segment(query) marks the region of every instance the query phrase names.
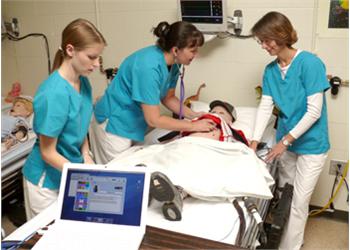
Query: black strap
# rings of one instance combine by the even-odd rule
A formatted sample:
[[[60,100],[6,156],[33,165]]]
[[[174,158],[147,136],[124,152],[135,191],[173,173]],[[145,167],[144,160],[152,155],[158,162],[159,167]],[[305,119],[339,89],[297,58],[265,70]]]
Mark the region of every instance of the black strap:
[[[161,142],[166,141],[172,139],[181,133],[178,131],[172,131],[168,133],[163,136],[158,138],[158,141]]]
[[[236,140],[241,142],[248,146],[249,146],[247,141],[238,133],[235,129],[231,128],[233,138],[236,139]]]

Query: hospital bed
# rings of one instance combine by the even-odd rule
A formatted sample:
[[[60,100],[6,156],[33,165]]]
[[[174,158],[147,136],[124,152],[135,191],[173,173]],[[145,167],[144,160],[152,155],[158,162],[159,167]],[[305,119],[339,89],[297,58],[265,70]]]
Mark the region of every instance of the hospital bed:
[[[231,202],[221,200],[217,201],[208,201],[190,197],[185,200],[181,221],[168,221],[164,219],[160,209],[161,204],[153,200],[149,208],[147,220],[147,225],[152,228],[159,228],[166,231],[168,235],[170,230],[176,234],[180,233],[187,235],[213,241],[238,247],[255,249],[259,238],[262,232],[251,214],[244,205],[244,201],[240,197],[236,200],[243,213],[242,217]],[[22,240],[39,228],[51,222],[53,218],[53,213],[55,205],[53,205],[38,216],[24,225],[8,237],[7,240]],[[255,116],[256,108],[238,107],[237,110],[238,119],[235,123],[235,128],[243,130],[247,138],[251,139],[253,125],[255,121]],[[155,129],[148,133],[145,139],[145,145],[139,147],[157,146],[157,139],[169,131]],[[267,199],[255,198],[254,202],[262,219],[265,220],[269,211],[271,200]],[[275,121],[272,118],[262,140],[270,146],[274,145],[274,140],[275,136],[273,126]],[[272,177],[276,177],[276,172],[278,165],[278,160],[272,164],[265,166]],[[276,185],[272,185],[268,187],[272,194]],[[245,223],[245,227],[241,226]]]
[[[31,151],[37,137],[30,127],[28,135],[28,139],[22,143],[18,142],[7,150],[3,142],[1,145],[1,179],[2,187],[1,191],[2,197],[2,211],[5,212],[12,210],[15,203],[22,202],[23,197],[22,175],[21,171],[24,164],[28,155]],[[2,114],[8,113],[12,106],[12,104],[6,103],[2,100]],[[17,226],[25,222],[20,219],[12,222]],[[32,116],[29,120],[32,121]]]
[[[242,198],[246,195],[236,198],[240,212],[238,211],[231,201],[208,201],[191,197],[184,200],[184,204],[181,221],[169,221],[164,218],[161,211],[161,204],[156,201],[152,201],[148,214],[148,225],[155,227],[208,239],[247,248],[255,249],[258,243],[258,239],[264,232],[247,209]],[[172,158],[181,153],[173,149],[168,155],[162,151],[157,152],[152,157],[152,152],[146,147],[154,147],[156,151],[159,143],[158,139],[170,132],[162,129],[154,129],[145,136],[145,145],[131,148],[130,152],[126,152],[112,161],[112,163],[123,164],[136,164],[139,159],[143,163],[147,163],[150,158],[152,163],[146,166],[152,165],[154,157],[162,155],[166,158]],[[246,107],[237,107],[236,109],[238,118],[233,127],[243,131],[248,139],[252,139],[253,128],[255,121],[256,108]],[[270,205],[270,199],[262,199],[258,196],[254,198],[254,202],[262,220],[266,219]],[[275,143],[274,117],[272,117],[264,134],[262,140],[267,146],[272,147]],[[192,102],[192,108],[196,111],[208,111],[208,104],[200,102]],[[279,163],[276,161],[271,164],[265,166],[273,178],[276,178],[276,172]],[[270,193],[274,193],[275,185],[269,185]],[[194,143],[191,139],[188,143],[192,144]],[[141,147],[141,153],[136,147]],[[202,164],[199,159],[197,164]],[[183,143],[177,147],[183,147]],[[164,158],[159,160],[164,162]],[[176,180],[173,184],[177,185]]]

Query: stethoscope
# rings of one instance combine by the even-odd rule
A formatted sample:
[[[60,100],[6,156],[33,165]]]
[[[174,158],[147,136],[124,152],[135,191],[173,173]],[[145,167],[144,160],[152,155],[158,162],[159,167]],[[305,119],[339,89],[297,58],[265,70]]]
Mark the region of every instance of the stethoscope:
[[[180,73],[180,105],[179,118],[180,120],[184,119],[183,109],[184,103],[185,91],[184,82],[185,68],[182,64],[182,73],[180,70],[179,64],[175,63],[177,66]]]
[[[182,65],[183,69],[181,74],[180,72],[180,107],[179,118],[181,121],[184,117],[183,112],[184,101],[185,93],[184,81],[185,67],[183,66]]]

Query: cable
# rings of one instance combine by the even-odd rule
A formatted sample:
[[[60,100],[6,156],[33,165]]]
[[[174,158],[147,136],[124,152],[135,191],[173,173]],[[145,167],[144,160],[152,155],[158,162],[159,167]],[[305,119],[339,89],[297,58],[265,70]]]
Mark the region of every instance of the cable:
[[[343,174],[341,175],[342,177],[338,185],[334,195],[323,208],[320,209],[315,211],[311,211],[309,214],[309,216],[313,216],[323,212],[324,211],[329,208],[330,204],[334,201],[334,199],[338,193],[343,182],[344,182],[345,176],[347,176],[348,169],[349,165],[349,161],[348,161],[345,167]]]
[[[22,40],[31,36],[36,37],[43,37],[45,41],[46,50],[48,63],[48,75],[50,75],[51,67],[50,55],[49,50],[49,46],[47,37],[44,34],[40,33],[30,33],[22,37],[16,37],[7,32],[6,33],[2,33],[2,36],[7,36],[9,40],[14,41],[18,41]]]
[[[237,223],[239,219],[240,218],[236,218],[236,220],[234,220],[234,222],[230,230],[224,237],[217,241],[222,242],[228,238],[231,234],[235,228]]]
[[[349,187],[345,176],[344,178],[344,182],[346,186],[348,193],[346,201],[349,202]],[[338,176],[338,174],[342,177],[343,177],[342,173],[338,170],[340,169],[336,170],[337,174]]]
[[[337,170],[336,173],[332,188],[331,194],[330,198],[333,197],[334,194],[334,190],[338,180],[339,173]],[[333,202],[331,204],[330,202],[330,207],[333,211],[334,210],[334,206]]]
[[[251,38],[254,36],[252,35],[239,35],[232,33],[228,31],[225,32],[219,33],[218,33],[217,37],[220,39],[225,39],[231,37],[233,37],[241,39],[246,39]],[[222,37],[219,35],[224,34],[227,36]]]

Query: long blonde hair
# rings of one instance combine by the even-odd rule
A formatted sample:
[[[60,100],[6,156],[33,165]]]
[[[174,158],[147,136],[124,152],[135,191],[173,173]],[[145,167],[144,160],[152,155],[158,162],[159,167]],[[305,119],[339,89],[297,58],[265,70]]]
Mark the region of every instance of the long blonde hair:
[[[107,45],[107,44],[103,36],[92,23],[87,20],[79,18],[73,21],[66,26],[62,33],[62,38],[61,45],[57,51],[55,55],[53,66],[51,72],[54,71],[60,67],[65,57],[67,56],[65,48],[69,44],[73,45],[76,50],[82,50],[86,48],[90,45],[96,43]]]

